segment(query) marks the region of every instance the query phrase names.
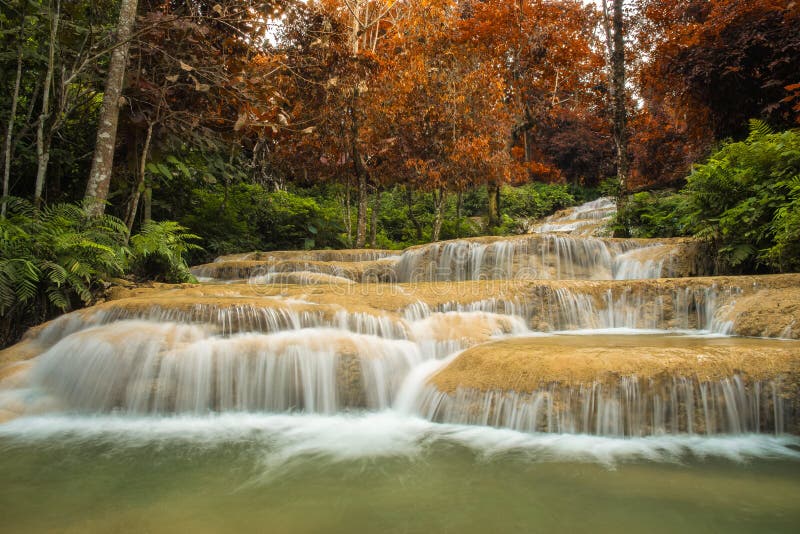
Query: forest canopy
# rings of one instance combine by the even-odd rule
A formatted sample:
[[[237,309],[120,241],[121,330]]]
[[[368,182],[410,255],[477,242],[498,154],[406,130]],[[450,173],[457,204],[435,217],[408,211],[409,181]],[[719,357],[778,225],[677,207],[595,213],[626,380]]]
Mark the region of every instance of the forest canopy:
[[[75,281],[44,263],[38,244],[62,223],[104,249],[72,251],[109,276],[135,270],[143,276],[160,264],[144,258],[156,250],[171,280],[185,279],[185,263],[250,249],[371,247],[398,248],[427,241],[481,234],[526,231],[527,220],[602,194],[628,195],[687,186],[682,194],[697,193],[716,171],[712,160],[688,180],[694,166],[720,148],[725,153],[760,150],[800,123],[800,9],[794,0],[518,0],[0,0],[0,124],[3,183],[2,217],[8,306],[36,289],[18,294],[20,277],[50,288],[75,287],[69,298],[51,297],[59,309],[87,298],[93,270]],[[786,258],[794,227],[768,234],[781,242],[722,243],[733,265],[776,269],[795,264]],[[781,156],[786,165],[780,191],[791,205],[769,207],[783,221],[796,221],[795,160]],[[636,210],[652,208],[646,197],[633,197],[618,222],[620,234],[653,233]],[[677,218],[687,225],[661,227],[665,233],[717,235],[697,218]],[[750,118],[769,129],[761,145],[736,145],[751,136]],[[30,269],[23,269],[14,253],[30,259]],[[101,219],[85,221],[79,210]]]

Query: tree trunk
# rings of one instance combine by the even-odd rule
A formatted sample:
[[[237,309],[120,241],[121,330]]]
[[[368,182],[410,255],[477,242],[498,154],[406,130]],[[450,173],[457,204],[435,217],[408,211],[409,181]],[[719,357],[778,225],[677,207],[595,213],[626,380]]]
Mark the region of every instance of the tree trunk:
[[[36,147],[37,161],[37,172],[35,181],[34,204],[37,209],[41,206],[43,189],[50,155],[50,143],[52,136],[45,133],[45,124],[50,114],[50,95],[55,66],[55,52],[58,28],[60,17],[60,0],[56,0],[54,7],[51,3],[50,24],[50,34],[48,54],[48,62],[43,87],[41,111],[37,123]]]
[[[91,214],[100,215],[104,213],[110,185],[116,140],[116,135],[129,43],[135,23],[138,0],[122,0],[117,28],[117,42],[120,43],[112,52],[97,132],[95,150],[85,196],[92,203],[89,209]]]
[[[357,183],[357,200],[358,204],[357,215],[356,237],[355,248],[363,248],[366,242],[366,223],[368,202],[367,181],[367,174],[362,161],[358,146],[359,125],[357,108],[358,104],[359,90],[357,86],[353,88],[353,96],[350,110],[351,118],[351,155],[353,162],[353,168]]]
[[[138,169],[138,181],[130,206],[128,216],[126,220],[129,232],[131,231],[134,223],[141,195],[145,188],[146,166],[148,160],[154,125],[153,123],[148,123],[147,131]]]
[[[627,119],[625,81],[625,61],[623,15],[623,0],[613,0],[612,12],[609,18],[607,0],[603,0],[605,32],[608,44],[611,74],[611,94],[613,106],[613,135],[617,151],[617,174],[620,191],[618,199],[618,210],[623,207],[626,193],[629,168]]]
[[[490,183],[487,185],[488,203],[488,227],[491,232],[493,228],[499,227],[501,223],[500,212],[500,186],[495,183]]]
[[[408,217],[415,229],[416,240],[421,242],[422,238],[423,230],[422,225],[419,220],[414,213],[413,208],[413,190],[410,186],[406,186],[406,191],[407,211]]]
[[[373,199],[373,203],[371,215],[369,238],[369,244],[370,248],[376,248],[378,217],[380,211],[381,193],[380,189],[376,189],[375,195]]]
[[[344,223],[347,236],[347,246],[351,248],[353,243],[352,236],[352,229],[351,206],[351,190],[349,178],[348,178],[345,184],[345,190],[343,202],[344,206],[343,215],[344,213]]]
[[[20,31],[17,55],[17,64],[14,87],[12,97],[11,107],[4,144],[4,155],[2,205],[0,209],[0,217],[5,217],[7,208],[7,198],[10,193],[9,189],[10,185],[10,170],[12,155],[12,146],[13,134],[21,84],[23,60],[23,49],[25,12],[23,9]]]
[[[152,220],[152,188],[150,184],[145,184],[144,197],[144,205],[143,222],[148,222]]]
[[[623,25],[623,0],[614,0],[614,15],[613,19],[614,35],[614,47],[613,62],[615,93],[615,121],[617,133],[618,163],[618,173],[622,195],[624,195],[627,188],[628,168],[628,140],[625,82],[625,59]]]
[[[434,207],[435,209],[431,240],[436,243],[439,239],[444,216],[444,207],[446,203],[447,194],[445,188],[441,188],[434,193]]]
[[[368,200],[366,175],[362,173],[358,177],[358,201],[357,218],[356,239],[355,248],[364,248],[366,241],[366,225]]]
[[[457,193],[456,212],[456,237],[459,238],[461,237],[462,220],[463,195],[463,191],[459,190]]]

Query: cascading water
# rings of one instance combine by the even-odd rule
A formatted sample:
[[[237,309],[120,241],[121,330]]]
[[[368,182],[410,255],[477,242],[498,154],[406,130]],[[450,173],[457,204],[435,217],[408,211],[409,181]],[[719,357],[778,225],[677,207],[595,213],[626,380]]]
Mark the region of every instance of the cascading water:
[[[653,515],[674,514],[665,531],[686,530],[689,514],[697,514],[700,531],[726,517],[731,532],[755,516],[764,530],[796,531],[800,465],[800,275],[701,278],[700,246],[688,240],[619,240],[590,236],[614,211],[613,202],[602,199],[552,216],[526,236],[456,240],[403,251],[304,251],[237,254],[193,270],[210,283],[113,290],[107,301],[32,329],[20,344],[0,352],[0,511],[8,531],[246,531],[264,527],[290,532],[356,532],[377,530],[375,516],[387,518],[380,531],[446,531],[587,530],[573,510],[592,509],[592,530],[653,530]],[[498,511],[488,523],[464,510],[488,507]],[[655,508],[636,523],[630,510]],[[745,472],[734,462],[749,461]]]
[[[227,272],[231,278],[250,278],[249,283],[166,290],[151,298],[137,294],[64,316],[30,334],[25,344],[36,357],[15,372],[0,396],[0,410],[15,416],[55,410],[83,413],[151,414],[248,412],[334,414],[338,412],[394,410],[438,422],[505,427],[527,432],[640,436],[657,434],[780,433],[795,427],[797,415],[787,404],[783,378],[796,369],[778,366],[765,376],[748,376],[734,366],[723,376],[706,379],[702,368],[687,374],[683,368],[666,368],[658,379],[643,376],[634,369],[609,381],[599,376],[573,381],[567,373],[526,389],[519,384],[531,372],[523,368],[505,384],[487,389],[466,383],[445,391],[431,381],[436,370],[458,368],[473,348],[502,339],[552,338],[555,332],[578,331],[583,335],[622,330],[633,334],[653,331],[724,336],[735,333],[739,318],[745,317],[736,303],[759,288],[715,279],[639,280],[686,272],[687,258],[696,245],[688,241],[658,242],[577,237],[564,232],[499,239],[458,240],[412,248],[398,256],[389,251],[253,253],[228,257],[195,271],[207,275]],[[547,220],[537,230],[576,221],[602,221],[613,213],[613,205],[602,199]],[[708,347],[695,348],[699,360]],[[779,332],[793,332],[789,322]]]
[[[633,376],[621,378],[618,384],[612,386],[596,383],[574,387],[550,387],[528,394],[509,391],[481,391],[460,389],[450,396],[432,387],[426,387],[417,399],[416,409],[427,418],[434,421],[509,428],[526,432],[537,432],[639,437],[651,435],[680,434],[735,434],[763,432],[781,434],[785,428],[785,403],[780,383],[773,381],[746,383],[740,375],[711,382],[698,382],[692,378],[678,377],[666,384],[656,385]]]
[[[312,285],[331,283],[392,283],[528,279],[624,280],[692,276],[705,273],[697,242],[678,239],[652,240],[625,240],[595,237],[590,233],[606,223],[616,211],[611,199],[599,199],[550,218],[530,234],[512,237],[463,239],[412,247],[400,253],[388,251],[330,251],[254,253],[225,256],[210,264],[194,267],[191,272],[204,281],[224,281],[247,280],[257,284],[272,283]],[[569,231],[574,227],[582,231]]]
[[[579,206],[565,210],[548,217],[540,224],[533,228],[534,233],[557,233],[584,236],[592,235],[604,225],[610,221],[616,213],[616,204],[613,198],[603,197]]]

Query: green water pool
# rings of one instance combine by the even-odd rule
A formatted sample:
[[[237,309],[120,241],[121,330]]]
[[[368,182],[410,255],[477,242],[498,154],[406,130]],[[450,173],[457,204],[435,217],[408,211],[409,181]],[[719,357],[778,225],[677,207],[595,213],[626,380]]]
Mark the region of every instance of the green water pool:
[[[441,532],[796,532],[800,523],[800,442],[791,437],[747,436],[711,438],[670,436],[632,440],[580,436],[526,435],[504,430],[435,424],[394,414],[327,416],[274,416],[242,415],[196,418],[52,417],[17,420],[0,427],[0,532],[159,532],[392,533]]]

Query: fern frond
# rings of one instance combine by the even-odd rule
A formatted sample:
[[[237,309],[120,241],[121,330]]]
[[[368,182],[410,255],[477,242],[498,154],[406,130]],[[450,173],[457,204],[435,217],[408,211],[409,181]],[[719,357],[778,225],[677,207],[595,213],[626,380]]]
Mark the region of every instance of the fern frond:
[[[748,143],[756,142],[766,137],[775,133],[773,129],[764,121],[760,119],[749,119],[749,134],[747,140]]]

